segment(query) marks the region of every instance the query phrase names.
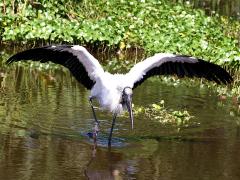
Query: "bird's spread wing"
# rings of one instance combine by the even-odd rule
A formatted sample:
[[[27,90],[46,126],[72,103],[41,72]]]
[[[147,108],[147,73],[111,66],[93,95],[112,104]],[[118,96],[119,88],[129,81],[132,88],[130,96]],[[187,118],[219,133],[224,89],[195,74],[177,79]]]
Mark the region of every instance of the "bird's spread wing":
[[[134,87],[135,88],[148,78],[155,75],[176,75],[180,77],[185,77],[183,76],[191,77],[206,78],[207,80],[214,81],[219,84],[222,83],[226,84],[231,82],[232,78],[229,73],[219,66],[209,62],[191,57],[187,56],[159,53],[135,65],[127,74],[128,79]]]
[[[60,45],[56,46],[46,46],[38,48],[31,49],[24,51],[21,52],[14,55],[7,60],[8,65],[9,64],[16,61],[24,60],[28,60],[39,61],[43,63],[50,61],[57,64],[60,64],[68,68],[76,79],[81,83],[88,89],[91,89],[93,85],[94,85],[97,78],[104,72],[102,68],[97,59],[94,58],[84,47],[76,45]]]

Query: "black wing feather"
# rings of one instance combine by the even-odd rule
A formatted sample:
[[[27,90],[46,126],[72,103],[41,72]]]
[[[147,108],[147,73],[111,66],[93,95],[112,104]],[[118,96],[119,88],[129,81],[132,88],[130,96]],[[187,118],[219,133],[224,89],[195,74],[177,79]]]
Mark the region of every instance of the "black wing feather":
[[[76,55],[74,55],[73,50],[71,45],[59,45],[57,46],[45,46],[43,47],[30,49],[16,54],[9,58],[6,63],[9,64],[16,61],[25,60],[39,61],[43,63],[50,61],[54,63],[62,65],[69,69],[73,76],[88,89],[91,89],[95,83],[94,81],[90,79],[86,70],[82,63],[79,61]]]
[[[223,83],[224,84],[231,83],[233,80],[231,76],[226,70],[219,66],[215,64],[199,59],[192,58],[188,56],[184,56],[180,55],[179,56],[171,57],[164,57],[168,59],[162,59],[163,61],[165,60],[165,62],[161,64],[157,67],[155,67],[146,72],[146,74],[141,79],[134,83],[134,88],[141,84],[148,78],[155,75],[176,75],[179,77],[193,77],[204,78],[211,81],[214,81],[219,84]]]

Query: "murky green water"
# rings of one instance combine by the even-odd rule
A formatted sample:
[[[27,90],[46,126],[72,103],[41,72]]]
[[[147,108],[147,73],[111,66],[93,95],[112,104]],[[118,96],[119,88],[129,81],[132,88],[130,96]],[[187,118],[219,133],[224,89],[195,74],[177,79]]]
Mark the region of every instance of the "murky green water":
[[[105,147],[111,122],[111,115],[106,112],[97,111],[97,115],[101,122],[101,131],[99,139],[100,146],[94,153],[92,143],[85,134],[91,131],[93,124],[93,118],[88,102],[89,92],[76,82],[67,70],[54,69],[41,71],[33,67],[24,68],[14,65],[6,68],[2,63],[0,70],[0,179],[9,180],[21,179],[25,180],[72,179],[189,179],[240,179],[240,135],[239,126],[240,118],[237,113],[237,104],[230,99],[222,100],[212,91],[206,88],[179,86],[168,86],[158,81],[148,81],[134,91],[134,104],[147,106],[164,98],[166,108],[177,110],[188,110],[194,117],[190,126],[179,130],[174,126],[161,124],[145,117],[136,117],[134,130],[130,131],[130,123],[128,119],[123,117],[118,118],[114,134],[114,147],[110,150]]]

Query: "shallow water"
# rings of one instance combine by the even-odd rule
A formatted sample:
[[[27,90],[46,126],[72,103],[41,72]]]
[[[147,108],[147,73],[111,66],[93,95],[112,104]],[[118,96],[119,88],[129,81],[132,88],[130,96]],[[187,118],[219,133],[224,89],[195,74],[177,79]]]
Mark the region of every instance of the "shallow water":
[[[239,125],[240,119],[237,110],[238,105],[231,99],[222,100],[211,90],[207,88],[191,87],[184,85],[170,86],[155,80],[146,82],[134,91],[134,106],[146,106],[164,99],[166,108],[176,110],[188,110],[194,117],[188,127],[178,129],[173,125],[165,125],[145,117],[136,117],[134,130],[130,131],[130,121],[124,117],[118,117],[113,136],[113,149],[106,148],[108,132],[111,124],[111,114],[97,110],[97,115],[101,122],[100,126],[101,130],[99,137],[99,147],[94,152],[93,144],[86,134],[92,130],[93,124],[93,119],[88,100],[89,92],[76,82],[66,69],[57,69],[39,70],[39,67],[25,67],[14,65],[7,67],[3,65],[0,69],[1,76],[0,85],[0,179],[10,180],[15,179],[37,179],[41,180],[48,179],[185,179],[240,179],[240,136]]]

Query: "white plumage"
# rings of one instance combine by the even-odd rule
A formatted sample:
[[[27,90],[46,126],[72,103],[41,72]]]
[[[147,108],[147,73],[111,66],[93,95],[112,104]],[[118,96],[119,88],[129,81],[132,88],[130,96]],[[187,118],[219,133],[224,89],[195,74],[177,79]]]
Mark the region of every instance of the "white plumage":
[[[93,57],[85,48],[81,46],[77,45],[76,46],[72,46],[71,49],[73,49],[75,53],[74,54],[83,65],[85,67],[89,77],[93,80],[97,80],[97,79],[102,77],[104,73],[104,71],[102,67],[99,63],[98,60]],[[54,48],[56,48],[55,46]]]
[[[176,75],[180,77],[186,76],[191,77],[205,78],[212,81],[226,84],[232,82],[232,77],[221,67],[205,61],[191,57],[164,53],[159,53],[138,63],[126,74],[114,74],[114,75],[104,71],[97,59],[92,56],[84,47],[77,45],[59,45],[55,46],[46,46],[27,50],[16,54],[9,58],[7,62],[9,64],[12,62],[22,60],[28,60],[39,61],[43,63],[49,61],[62,65],[69,69],[75,78],[87,88],[91,90],[90,104],[92,105],[92,99],[96,98],[102,108],[107,109],[114,114],[112,125],[108,142],[109,146],[111,144],[111,140],[113,128],[117,114],[121,113],[124,109],[128,109],[133,129],[132,100],[132,90],[134,89],[148,78],[155,75]],[[96,117],[93,105],[92,107],[94,117],[96,122],[99,123]]]

